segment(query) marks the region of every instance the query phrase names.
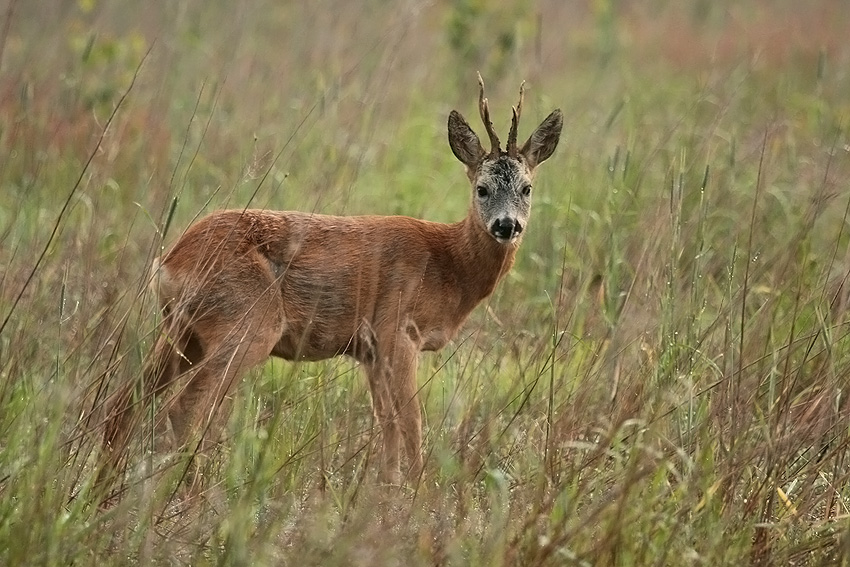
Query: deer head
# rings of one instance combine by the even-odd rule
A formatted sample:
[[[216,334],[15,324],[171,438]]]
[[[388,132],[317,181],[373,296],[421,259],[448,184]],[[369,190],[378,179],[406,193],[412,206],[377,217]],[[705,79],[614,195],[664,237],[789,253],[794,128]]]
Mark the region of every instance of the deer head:
[[[535,130],[521,148],[517,146],[517,133],[522,107],[524,83],[520,86],[519,102],[514,108],[506,151],[501,149],[500,142],[491,122],[487,99],[484,95],[484,83],[479,73],[479,111],[490,141],[490,152],[485,151],[478,137],[460,113],[454,110],[450,113],[448,121],[448,133],[449,143],[454,154],[465,166],[473,189],[472,204],[473,216],[485,231],[501,244],[515,244],[521,236],[528,222],[531,200],[532,184],[536,168],[552,155],[558,143],[564,119],[560,110],[554,110]]]

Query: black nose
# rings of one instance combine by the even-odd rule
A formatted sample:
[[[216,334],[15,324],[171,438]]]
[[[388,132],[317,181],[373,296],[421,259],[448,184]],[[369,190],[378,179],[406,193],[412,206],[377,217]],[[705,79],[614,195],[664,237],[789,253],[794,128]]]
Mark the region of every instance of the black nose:
[[[522,224],[513,219],[505,217],[494,221],[490,229],[492,235],[497,238],[508,240],[521,233],[523,229]]]

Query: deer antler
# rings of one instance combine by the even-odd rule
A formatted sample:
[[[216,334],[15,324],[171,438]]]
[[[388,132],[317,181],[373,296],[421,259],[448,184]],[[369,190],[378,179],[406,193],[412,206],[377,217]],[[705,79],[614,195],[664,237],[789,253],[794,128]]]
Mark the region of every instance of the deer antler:
[[[479,71],[478,78],[480,88],[479,97],[479,108],[482,120],[485,126],[491,144],[490,157],[498,157],[500,150],[500,142],[498,137],[493,128],[493,125],[490,119],[488,103],[487,99],[484,96],[484,83]]]
[[[513,112],[511,126],[508,138],[507,147],[507,152],[510,158],[517,158],[517,143],[518,125],[521,115],[525,81],[523,81],[520,86],[519,93],[519,100],[516,106],[512,108]]]

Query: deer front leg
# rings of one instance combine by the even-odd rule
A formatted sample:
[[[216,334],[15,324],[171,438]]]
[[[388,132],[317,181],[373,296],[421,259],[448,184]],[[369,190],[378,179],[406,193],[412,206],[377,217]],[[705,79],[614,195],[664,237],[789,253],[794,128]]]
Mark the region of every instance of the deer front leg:
[[[421,444],[421,415],[417,393],[416,368],[419,345],[406,332],[398,331],[383,341],[378,337],[377,356],[366,365],[375,416],[382,430],[383,440],[381,479],[385,482],[397,485],[401,479],[399,461],[400,446],[403,441],[408,463],[406,479],[417,477],[422,469]]]
[[[422,423],[418,395],[418,388],[416,378],[416,367],[417,357],[415,353],[412,358],[412,363],[408,373],[399,372],[398,377],[402,379],[398,386],[397,394],[394,401],[400,425],[401,435],[408,463],[407,472],[404,476],[405,480],[410,481],[418,480],[423,467],[422,456]]]
[[[368,365],[367,370],[372,401],[373,412],[377,423],[381,431],[381,440],[382,448],[381,452],[380,481],[389,484],[399,484],[399,428],[394,416],[392,397],[389,390],[389,371],[385,365],[377,361]]]

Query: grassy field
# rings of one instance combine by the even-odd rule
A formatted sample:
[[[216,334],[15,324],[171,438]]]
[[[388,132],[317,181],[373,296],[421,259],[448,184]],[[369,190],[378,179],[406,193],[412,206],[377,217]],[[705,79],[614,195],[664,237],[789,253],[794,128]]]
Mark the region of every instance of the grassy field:
[[[257,2],[6,1],[0,4],[0,565],[600,565],[850,565],[850,224],[850,6],[840,0],[534,1],[487,3],[480,0]],[[532,218],[513,271],[446,350],[420,359],[419,378],[425,423],[426,470],[419,484],[392,489],[376,483],[376,450],[367,385],[355,364],[343,358],[309,365],[271,361],[241,382],[221,448],[209,458],[206,493],[190,500],[178,488],[188,458],[165,458],[150,417],[136,438],[123,501],[101,511],[92,487],[107,394],[139,376],[158,323],[155,303],[144,286],[152,260],[198,216],[219,208],[245,206],[342,214],[402,214],[446,222],[461,219],[472,191],[446,140],[446,116],[456,107],[481,135],[476,106],[478,69],[485,78],[496,127],[504,137],[520,80],[528,81],[521,138],[556,106],[566,113],[562,144],[538,174]]]

